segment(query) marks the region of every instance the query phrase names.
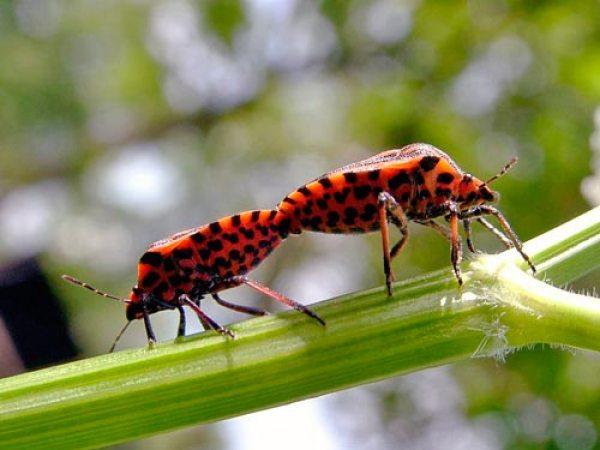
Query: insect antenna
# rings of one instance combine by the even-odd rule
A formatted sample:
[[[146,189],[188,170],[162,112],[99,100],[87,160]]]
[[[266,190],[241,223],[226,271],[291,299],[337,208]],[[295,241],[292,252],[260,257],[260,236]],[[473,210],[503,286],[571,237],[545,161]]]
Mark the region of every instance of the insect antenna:
[[[517,157],[513,157],[498,173],[483,183],[482,186],[485,186],[491,183],[502,176],[512,168],[518,162],[518,158]]]
[[[126,303],[130,303],[130,300],[124,298],[120,298],[110,294],[101,291],[87,283],[79,280],[71,276],[67,275],[62,275],[62,279],[72,284],[82,287],[91,291],[101,296],[122,302]]]
[[[115,339],[109,350],[109,354],[110,353],[114,352],[116,346],[118,342],[128,327],[132,322],[133,321],[128,321],[123,327],[118,334]]]

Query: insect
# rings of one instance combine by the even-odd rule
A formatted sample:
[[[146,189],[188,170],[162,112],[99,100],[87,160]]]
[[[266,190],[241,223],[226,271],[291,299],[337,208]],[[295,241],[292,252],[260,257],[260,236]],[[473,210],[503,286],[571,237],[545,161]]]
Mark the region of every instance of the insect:
[[[489,230],[509,248],[514,246],[535,273],[535,267],[523,250],[521,242],[501,212],[487,202],[497,202],[499,194],[490,189],[489,185],[516,164],[516,158],[511,160],[499,173],[486,181],[482,181],[468,173],[463,172],[453,160],[442,151],[428,144],[416,143],[399,149],[386,151],[369,158],[329,172],[294,191],[284,198],[277,208],[290,218],[289,233],[298,234],[305,230],[329,233],[363,233],[378,230],[382,233],[383,262],[387,292],[391,296],[391,283],[394,279],[389,263],[407,243],[409,220],[432,228],[450,241],[452,266],[459,285],[463,284],[460,266],[463,254],[459,226],[461,222],[465,230],[469,250],[475,252],[471,236],[471,222],[476,221]],[[398,228],[401,234],[400,240],[390,249],[389,226],[390,222]],[[486,220],[487,215],[496,217],[504,231],[499,230]],[[442,217],[448,222],[449,228],[437,223],[433,219]]]
[[[62,276],[67,281],[85,288],[105,297],[125,302],[127,322],[111,347],[111,352],[129,324],[136,319],[143,319],[149,344],[153,345],[157,341],[148,316],[159,311],[177,309],[180,316],[178,336],[185,336],[186,320],[184,306],[191,308],[198,317],[205,329],[212,329],[224,335],[234,336],[231,331],[217,323],[201,310],[201,300],[209,293],[217,303],[229,309],[257,316],[266,315],[265,311],[228,302],[222,299],[218,293],[223,290],[242,285],[248,286],[282,303],[307,315],[321,324],[326,324],[319,316],[308,308],[254,280],[249,279],[246,274],[261,262],[287,237],[290,221],[286,214],[276,210],[254,210],[226,217],[206,225],[178,233],[167,239],[156,242],[141,256],[138,266],[138,280],[127,298],[123,299],[103,292],[86,283],[67,275]]]

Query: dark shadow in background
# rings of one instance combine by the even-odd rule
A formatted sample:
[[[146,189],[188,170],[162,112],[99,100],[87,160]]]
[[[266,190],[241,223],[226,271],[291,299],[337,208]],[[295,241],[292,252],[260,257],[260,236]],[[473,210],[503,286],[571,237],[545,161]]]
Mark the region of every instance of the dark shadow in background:
[[[0,268],[0,317],[8,333],[1,333],[11,338],[13,349],[10,342],[0,342],[0,361],[5,365],[11,361],[10,354],[16,352],[21,361],[21,367],[2,367],[0,373],[6,375],[21,371],[23,367],[29,370],[51,365],[73,359],[78,352],[68,330],[67,322],[60,303],[52,291],[35,258],[31,258]]]

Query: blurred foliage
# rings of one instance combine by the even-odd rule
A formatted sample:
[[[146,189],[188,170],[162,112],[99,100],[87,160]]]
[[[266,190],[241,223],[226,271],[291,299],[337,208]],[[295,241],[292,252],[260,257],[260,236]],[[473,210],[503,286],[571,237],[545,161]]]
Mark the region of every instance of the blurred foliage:
[[[419,140],[447,150],[464,169],[484,177],[493,175],[513,154],[520,156],[520,164],[496,185],[502,194],[501,207],[524,240],[587,209],[598,197],[582,189],[581,180],[591,175],[588,188],[600,190],[600,113],[596,112],[600,101],[600,5],[594,0],[570,2],[351,1],[325,0],[321,2],[237,0],[130,2],[79,2],[18,0],[0,3],[0,258],[6,260],[29,253],[42,252],[49,273],[71,272],[123,293],[135,278],[134,262],[148,242],[237,210],[272,206],[288,191],[335,166]],[[468,412],[471,427],[485,419],[500,448],[585,448],[576,435],[590,423],[600,427],[599,357],[537,347],[511,356],[506,364],[475,360],[455,367],[452,373],[466,399],[455,410]],[[336,238],[307,235],[289,242],[261,267],[257,276],[301,300],[315,299],[382,282],[377,236]],[[122,319],[118,310],[64,286],[56,286],[67,299],[76,331],[89,352],[102,352]],[[395,265],[401,278],[448,264],[447,245],[427,231],[414,226],[412,240]],[[372,391],[386,401],[407,382],[401,380]],[[541,408],[549,419],[539,430],[526,427]],[[487,235],[476,235],[479,247],[491,250],[499,248]],[[575,286],[587,290],[597,286],[597,272]],[[400,409],[389,423],[410,422],[409,414]],[[368,242],[369,256],[355,259]]]

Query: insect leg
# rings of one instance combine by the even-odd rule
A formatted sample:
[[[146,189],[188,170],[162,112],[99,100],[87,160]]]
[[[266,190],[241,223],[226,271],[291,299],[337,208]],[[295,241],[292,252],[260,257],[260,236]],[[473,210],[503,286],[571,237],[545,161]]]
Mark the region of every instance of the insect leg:
[[[496,228],[488,221],[484,217],[480,217],[476,220],[492,233],[509,249],[513,248],[514,246],[511,240],[507,238],[505,234],[501,231]]]
[[[389,231],[387,216],[387,212],[384,204],[380,200],[378,203],[379,218],[382,241],[383,259],[385,279],[388,296],[392,296],[391,285],[393,277],[390,264],[391,259],[390,254]]]
[[[229,281],[238,285],[244,284],[281,303],[307,315],[323,325],[325,325],[325,321],[307,307],[271,289],[258,281],[252,280],[244,276],[234,276]]]
[[[220,325],[202,311],[201,308],[188,297],[186,296],[181,296],[180,300],[194,311],[205,328],[213,329],[223,335],[227,335],[233,338],[235,337],[232,331]]]
[[[466,236],[466,240],[468,249],[473,253],[479,253],[479,251],[475,249],[472,239],[472,235],[471,222],[469,219],[463,219],[462,223],[465,230]]]
[[[261,316],[268,315],[268,312],[260,309],[241,305],[235,304],[224,300],[216,293],[211,293],[212,297],[214,298],[216,302],[223,306],[232,310],[255,316]]]
[[[187,296],[190,300],[196,304],[200,309],[201,306],[201,301],[204,297],[201,295],[190,295],[192,296]],[[198,317],[204,330],[208,330],[212,329],[210,323],[206,321],[203,317],[199,316]],[[183,306],[187,303],[179,297],[179,301],[181,306]]]
[[[203,317],[199,315],[198,316],[198,317],[204,330],[209,330],[213,329],[210,323]]]
[[[143,318],[146,332],[149,346],[152,347],[156,342],[156,338],[153,330],[151,324],[148,312],[144,309],[143,314]]]
[[[450,227],[451,247],[451,261],[458,284],[462,286],[463,282],[461,273],[460,264],[462,261],[463,250],[462,252],[462,241],[458,229],[458,223],[460,211],[455,203],[451,203],[449,206],[449,215],[448,219]]]
[[[177,309],[179,313],[180,317],[177,336],[180,337],[185,337],[186,321],[185,311],[182,305],[177,305]]]
[[[481,217],[475,219],[501,240],[507,248],[512,248],[513,246],[512,242],[499,230],[491,225],[488,221]],[[430,227],[437,231],[438,233],[449,241],[451,241],[450,231],[432,220],[427,221],[414,221],[419,224]],[[463,226],[464,226],[467,238],[467,244],[470,251],[474,253],[480,253],[473,245],[472,237],[471,220],[469,219],[463,219]]]
[[[394,223],[397,227],[402,235],[399,241],[393,247],[390,252],[390,258],[394,259],[407,243],[408,235],[408,220],[405,215],[400,205],[396,204],[390,212],[392,215],[392,219]]]
[[[392,296],[391,284],[394,279],[390,264],[392,259],[397,255],[407,242],[408,234],[408,229],[407,227],[408,221],[402,208],[396,201],[392,195],[386,192],[381,192],[378,196],[378,204],[379,220],[382,238],[382,242],[384,265],[384,272],[386,280],[386,287],[388,296]],[[401,232],[402,236],[390,251],[388,217],[392,218],[391,219]]]
[[[183,309],[181,301],[177,304],[169,303],[161,300],[157,298],[153,298],[153,302],[165,309],[171,310],[173,309],[177,309],[179,313],[180,317],[177,336],[180,337],[185,336],[186,320],[185,314],[185,310]]]
[[[530,258],[524,251],[520,240],[502,213],[497,208],[487,205],[480,205],[474,207],[469,210],[462,213],[461,216],[467,217],[478,217],[488,215],[492,215],[496,217],[517,251],[528,264],[534,273],[537,271]]]
[[[445,238],[451,243],[451,259],[454,271],[459,285],[462,285],[462,279],[460,267],[463,253],[462,246],[462,242],[458,230],[458,216],[460,212],[454,203],[449,206],[450,215],[447,219],[450,225],[450,230],[432,220],[420,221],[416,222],[420,224],[432,228]],[[463,224],[467,233],[467,242],[469,242],[470,232],[470,228],[465,224],[466,220],[463,220]],[[472,241],[469,248],[469,250],[476,251],[470,247],[472,247]]]

